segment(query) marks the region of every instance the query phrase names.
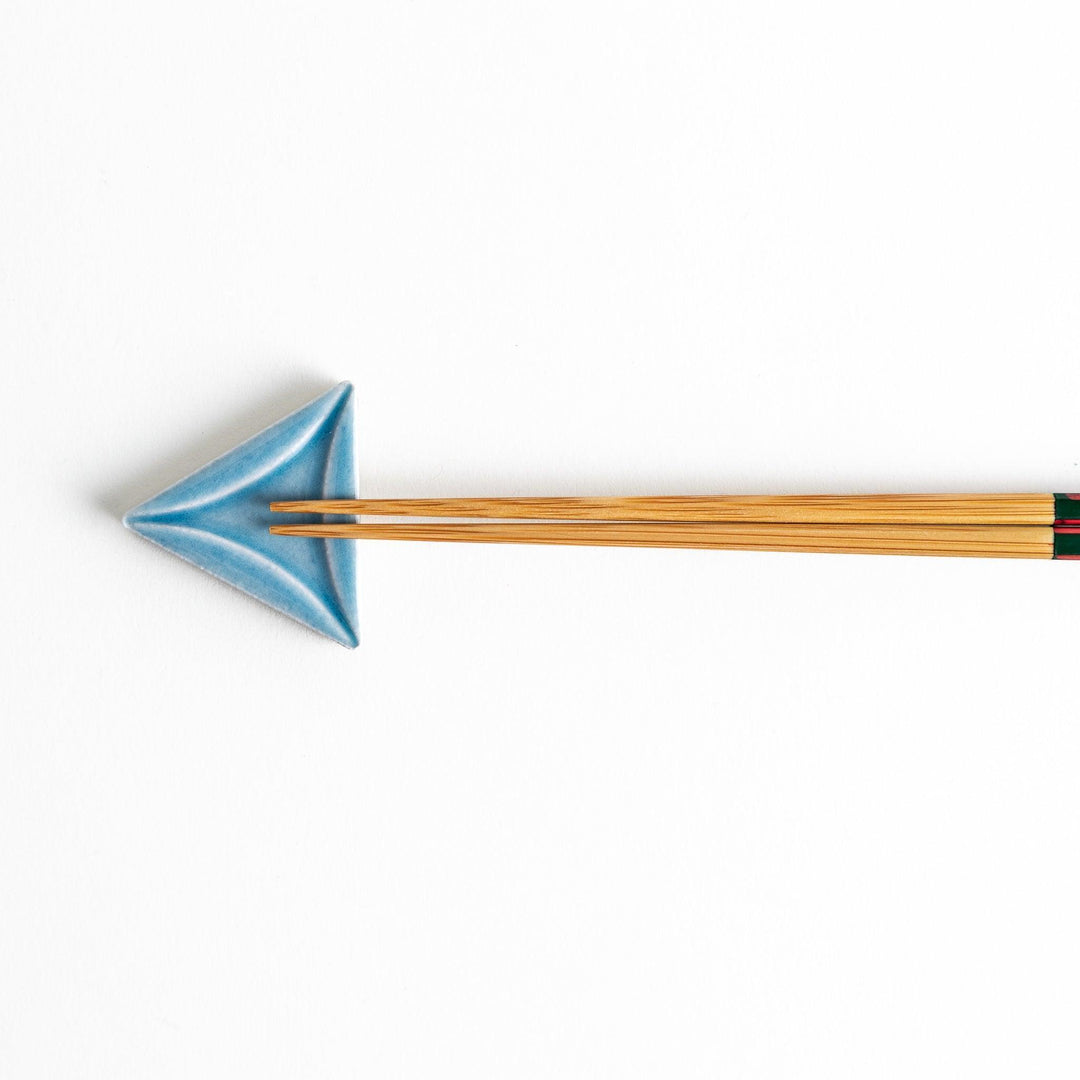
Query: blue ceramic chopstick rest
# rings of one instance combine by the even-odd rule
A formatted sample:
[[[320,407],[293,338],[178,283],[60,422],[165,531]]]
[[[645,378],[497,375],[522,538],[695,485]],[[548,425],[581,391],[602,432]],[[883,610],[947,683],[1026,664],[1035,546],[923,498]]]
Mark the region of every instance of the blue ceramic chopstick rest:
[[[357,646],[355,547],[350,540],[273,536],[268,531],[270,523],[299,523],[341,519],[308,514],[270,514],[269,503],[276,500],[357,498],[353,441],[352,385],[344,382],[132,510],[123,519],[128,528],[350,649]]]

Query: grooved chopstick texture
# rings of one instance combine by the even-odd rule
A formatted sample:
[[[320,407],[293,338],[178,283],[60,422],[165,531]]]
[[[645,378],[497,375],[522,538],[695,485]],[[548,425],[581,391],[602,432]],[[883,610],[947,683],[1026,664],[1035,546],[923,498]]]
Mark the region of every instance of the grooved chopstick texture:
[[[922,555],[1044,559],[1054,558],[1054,531],[1052,527],[1005,525],[979,526],[951,525],[924,526],[885,525],[678,523],[538,523],[442,524],[436,523],[271,525],[271,533],[282,536],[451,542],[720,549],[839,553]]]
[[[599,497],[298,500],[271,503],[272,511],[325,514],[565,520],[780,523],[1015,525],[1052,525],[1056,517],[1053,494],[888,494],[884,495],[820,495]]]

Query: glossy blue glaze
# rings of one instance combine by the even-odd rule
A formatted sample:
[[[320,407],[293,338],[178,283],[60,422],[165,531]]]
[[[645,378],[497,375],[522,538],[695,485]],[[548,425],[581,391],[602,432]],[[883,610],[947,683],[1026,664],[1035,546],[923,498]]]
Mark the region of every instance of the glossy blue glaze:
[[[352,386],[343,383],[127,513],[123,522],[128,528],[345,646],[356,648],[355,547],[353,541],[275,536],[268,532],[269,525],[351,519],[295,514],[270,514],[270,501],[312,498],[355,498],[357,493],[353,445]]]

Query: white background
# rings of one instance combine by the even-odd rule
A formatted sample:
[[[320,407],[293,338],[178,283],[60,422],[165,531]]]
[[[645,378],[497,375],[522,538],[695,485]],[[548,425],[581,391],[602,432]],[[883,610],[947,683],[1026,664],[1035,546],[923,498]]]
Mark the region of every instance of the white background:
[[[356,383],[361,490],[367,495],[1080,490],[1080,272],[1079,29],[1074,4],[520,3],[76,4],[24,0],[0,11],[0,432],[4,453],[0,763],[0,1072],[5,1077],[798,1077],[1075,1075],[1080,984],[1080,735],[1076,675],[1080,572],[1065,563],[367,544],[360,551],[361,645],[350,654],[122,530],[120,513],[345,377]]]

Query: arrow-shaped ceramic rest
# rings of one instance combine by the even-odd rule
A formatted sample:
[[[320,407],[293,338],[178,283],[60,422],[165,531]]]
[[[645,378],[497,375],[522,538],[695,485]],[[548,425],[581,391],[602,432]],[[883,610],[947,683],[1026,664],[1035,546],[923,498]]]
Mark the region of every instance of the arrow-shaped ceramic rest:
[[[356,495],[351,384],[346,381],[127,513],[124,525],[155,543],[351,649],[358,645],[354,545],[346,539],[301,538],[283,542],[269,534],[271,500],[310,498],[317,492],[324,498],[350,498]],[[295,515],[295,522],[324,522],[323,515]]]

